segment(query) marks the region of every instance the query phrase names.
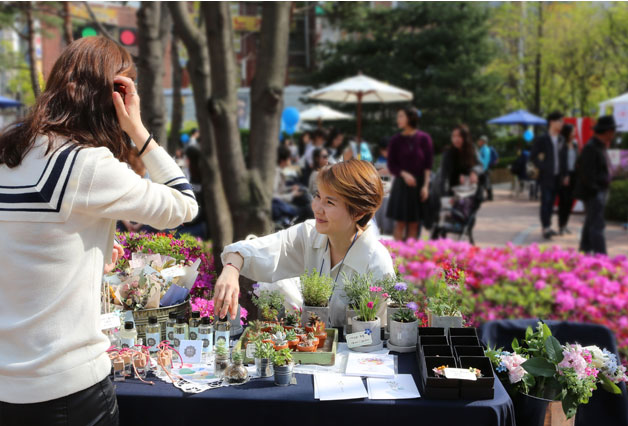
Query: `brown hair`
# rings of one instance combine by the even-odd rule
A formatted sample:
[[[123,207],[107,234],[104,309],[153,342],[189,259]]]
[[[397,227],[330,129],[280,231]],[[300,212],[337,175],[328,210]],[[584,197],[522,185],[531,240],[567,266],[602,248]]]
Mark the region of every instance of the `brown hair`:
[[[374,166],[370,162],[353,159],[349,161],[343,162],[322,168],[317,178],[319,186],[323,185],[337,193],[347,205],[349,213],[352,217],[364,215],[356,224],[363,230],[366,226],[380,206],[383,198],[383,187],[380,176]]]
[[[0,136],[0,165],[5,164],[9,167],[17,167],[32,147],[38,135],[46,135],[50,139],[46,153],[52,149],[54,136],[69,138],[79,145],[93,147],[106,147],[120,160],[127,161],[130,147],[127,143],[127,138],[119,124],[113,103],[114,79],[115,75],[124,75],[132,79],[136,78],[136,72],[130,55],[126,50],[107,38],[98,36],[82,38],[68,45],[54,65],[47,82],[45,91],[39,96],[29,114],[22,120],[10,126]]]
[[[464,167],[471,169],[477,162],[476,157],[475,150],[473,146],[471,135],[470,131],[467,125],[463,124],[458,124],[453,128],[452,132],[458,130],[463,141],[462,147],[460,148],[461,154],[461,162]],[[457,149],[453,146],[452,144],[452,149]]]

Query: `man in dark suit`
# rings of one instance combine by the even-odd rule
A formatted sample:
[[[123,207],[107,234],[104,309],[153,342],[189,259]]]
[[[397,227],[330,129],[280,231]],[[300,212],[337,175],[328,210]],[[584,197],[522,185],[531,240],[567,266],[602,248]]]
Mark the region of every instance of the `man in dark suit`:
[[[605,224],[604,217],[604,212],[611,176],[610,162],[607,150],[615,136],[616,126],[613,116],[601,116],[594,128],[594,135],[583,148],[577,167],[576,197],[582,200],[585,206],[585,221],[582,231],[580,243],[580,251],[606,254],[606,247],[604,233]]]
[[[537,137],[534,141],[530,157],[530,159],[539,171],[539,178],[541,190],[541,198],[540,215],[543,237],[548,240],[557,233],[551,229],[551,221],[554,202],[556,198],[560,183],[559,149],[563,142],[560,134],[563,124],[563,115],[559,112],[553,112],[547,117],[548,125],[548,133]]]

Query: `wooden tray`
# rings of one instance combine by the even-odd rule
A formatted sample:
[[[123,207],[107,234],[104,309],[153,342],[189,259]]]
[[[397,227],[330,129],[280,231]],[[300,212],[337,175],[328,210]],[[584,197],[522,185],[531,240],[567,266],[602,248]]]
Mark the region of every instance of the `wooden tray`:
[[[297,364],[301,364],[334,365],[337,351],[338,339],[338,330],[331,328],[326,329],[327,334],[327,338],[323,347],[316,350],[316,352],[302,352],[294,351],[292,352],[294,361]],[[248,340],[248,327],[235,345],[234,350],[241,350],[242,352],[244,363],[250,364],[254,363],[254,359],[246,357],[245,347]]]

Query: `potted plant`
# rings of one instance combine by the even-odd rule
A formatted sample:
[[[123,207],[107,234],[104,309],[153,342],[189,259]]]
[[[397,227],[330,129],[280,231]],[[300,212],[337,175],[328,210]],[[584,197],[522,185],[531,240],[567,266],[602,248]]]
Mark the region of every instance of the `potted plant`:
[[[286,314],[284,321],[284,328],[287,330],[293,329],[296,327],[300,326],[301,320],[302,310],[294,306],[290,312]]]
[[[334,289],[334,283],[330,275],[320,274],[314,268],[311,273],[306,272],[301,277],[301,289],[304,303],[302,319],[302,324],[305,325],[307,320],[305,313],[312,312],[316,313],[326,325],[329,325],[329,301]]]
[[[227,348],[226,344],[222,339],[216,344],[215,367],[215,376],[222,377],[225,371],[229,365],[229,352]]]
[[[293,329],[286,331],[286,335],[285,337],[288,343],[289,349],[294,350],[296,350],[296,348],[300,340],[296,333]]]
[[[275,352],[273,355],[274,375],[274,379],[275,385],[280,386],[286,386],[290,385],[292,379],[293,373],[293,359],[291,351],[286,348]]]
[[[273,341],[273,335],[272,335],[268,332],[263,332],[260,336],[260,341],[261,339],[262,343],[272,343]]]
[[[545,424],[560,425],[573,425],[578,405],[587,404],[598,384],[611,393],[622,394],[617,384],[628,380],[625,367],[618,363],[616,355],[595,346],[583,347],[577,344],[560,344],[546,324],[539,322],[535,331],[529,326],[520,345],[517,339],[513,339],[512,352],[506,352],[501,349],[488,349],[486,354],[493,364],[502,381],[507,383],[514,397],[516,422],[518,426],[541,426]]]
[[[411,292],[406,283],[401,281],[398,277],[390,277],[382,282],[382,285],[389,296],[390,301],[387,307],[387,313],[388,319],[387,324],[387,330],[390,330],[390,323],[393,315],[400,310],[405,308],[411,297]]]
[[[273,371],[272,358],[275,351],[274,347],[272,343],[257,342],[255,352],[255,359],[256,370],[257,374],[261,377],[269,377],[273,375]]]
[[[306,332],[310,333],[311,332],[315,332],[317,328],[321,322],[320,316],[313,312],[308,312],[309,317],[307,323],[305,327]]]
[[[306,335],[306,336],[302,341],[302,342],[297,345],[297,350],[301,352],[316,352],[317,347],[318,345],[318,341],[312,333],[310,333]]]
[[[357,315],[357,311],[361,299],[368,294],[369,289],[374,280],[371,272],[364,274],[355,274],[349,278],[343,273],[344,291],[347,301],[345,327],[346,334],[352,333],[352,318]]]
[[[360,347],[358,350],[367,352],[375,350],[381,349],[381,323],[380,319],[377,315],[378,309],[381,304],[386,302],[383,296],[384,292],[383,287],[371,286],[367,294],[363,296],[359,303],[357,315],[352,320],[352,333],[363,332],[372,336],[372,345]]]
[[[227,382],[231,385],[237,385],[246,383],[249,379],[248,369],[243,365],[243,359],[242,352],[238,350],[232,350],[232,363],[228,366],[224,372],[224,377]]]
[[[429,327],[444,327],[446,332],[450,327],[459,328],[463,326],[463,320],[462,316],[465,304],[465,300],[468,300],[464,286],[465,280],[465,273],[454,266],[446,264],[441,272],[426,282],[428,320]]]
[[[406,308],[401,308],[392,316],[390,324],[390,335],[389,340],[392,345],[405,348],[416,348],[418,320],[415,315],[414,312]]]
[[[282,293],[278,291],[263,290],[253,294],[252,302],[258,309],[261,317],[265,322],[278,323],[280,315],[283,309],[284,297]]]
[[[288,349],[289,347],[287,339],[286,341],[286,337],[285,333],[278,331],[272,338],[274,346],[274,349],[277,351],[284,349]]]
[[[284,333],[285,331],[284,327],[280,324],[274,324],[271,328],[271,333],[274,334],[278,333],[279,332]]]
[[[307,333],[303,328],[298,327],[294,329],[295,333],[301,342],[302,341],[306,339]]]

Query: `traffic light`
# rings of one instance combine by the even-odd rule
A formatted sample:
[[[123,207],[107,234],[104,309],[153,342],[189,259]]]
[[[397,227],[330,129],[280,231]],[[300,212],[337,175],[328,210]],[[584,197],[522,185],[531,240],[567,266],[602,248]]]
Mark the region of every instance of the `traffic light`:
[[[126,47],[133,46],[137,45],[137,30],[134,28],[119,28],[119,41],[122,45]]]

